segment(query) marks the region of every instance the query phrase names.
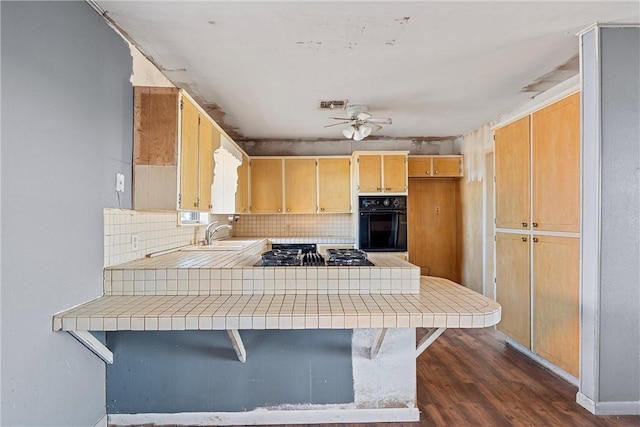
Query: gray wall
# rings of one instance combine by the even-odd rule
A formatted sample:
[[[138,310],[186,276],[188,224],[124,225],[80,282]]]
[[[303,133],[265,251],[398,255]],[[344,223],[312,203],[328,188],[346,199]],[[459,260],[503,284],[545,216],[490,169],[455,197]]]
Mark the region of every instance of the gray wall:
[[[247,353],[246,363],[239,362],[225,331],[135,332],[107,333],[108,346],[114,353],[114,364],[107,367],[107,413],[170,413],[193,412],[245,411],[260,407],[288,404],[326,404],[353,403],[354,397],[351,352],[351,330],[282,330],[256,331],[242,330],[241,334]]]
[[[122,207],[130,207],[132,143],[132,89],[129,82],[132,66],[128,45],[84,2],[13,2],[1,1],[1,87],[2,93],[1,222],[1,342],[2,401],[0,425],[58,425],[62,426],[93,425],[105,414],[105,364],[66,333],[51,331],[51,315],[56,312],[100,295],[102,291],[103,244],[103,208],[119,206],[114,188],[116,171],[126,174],[127,191],[121,202]]]
[[[582,41],[583,99],[583,223],[581,384],[579,392],[594,402],[595,413],[640,413],[640,139],[640,28],[621,28],[605,27],[595,29],[585,34]]]

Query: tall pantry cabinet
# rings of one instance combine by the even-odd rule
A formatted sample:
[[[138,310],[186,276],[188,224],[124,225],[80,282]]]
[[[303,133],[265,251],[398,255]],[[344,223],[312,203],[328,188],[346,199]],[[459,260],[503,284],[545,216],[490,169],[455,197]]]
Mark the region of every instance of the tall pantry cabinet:
[[[580,110],[579,94],[575,93],[496,130],[495,135],[496,271],[496,297],[502,308],[502,320],[497,328],[521,345],[577,378],[579,374],[579,344],[580,340],[579,317],[580,183]]]

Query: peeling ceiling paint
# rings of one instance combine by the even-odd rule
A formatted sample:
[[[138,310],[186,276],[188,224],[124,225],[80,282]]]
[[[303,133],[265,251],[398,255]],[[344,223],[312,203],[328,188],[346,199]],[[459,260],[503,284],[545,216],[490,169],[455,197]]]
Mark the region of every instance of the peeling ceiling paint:
[[[366,140],[445,139],[470,132],[504,112],[515,108],[539,92],[574,74],[578,43],[575,33],[596,22],[639,22],[640,16],[637,1],[580,1],[456,2],[434,1],[408,2],[382,1],[301,2],[163,1],[99,1],[108,20],[112,20],[148,58],[154,62],[171,82],[187,90],[233,138],[246,141],[291,140],[320,140],[341,138],[341,126],[325,128],[332,113],[316,109],[319,99],[347,99],[356,104],[366,104],[374,117],[390,117],[394,120]]]

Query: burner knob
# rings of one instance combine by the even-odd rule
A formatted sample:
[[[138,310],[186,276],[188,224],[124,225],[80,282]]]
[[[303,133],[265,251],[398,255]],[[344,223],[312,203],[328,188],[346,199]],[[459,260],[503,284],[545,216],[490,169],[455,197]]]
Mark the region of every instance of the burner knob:
[[[388,207],[390,205],[390,201],[389,199],[385,199],[383,203],[384,205],[384,206]]]
[[[393,201],[393,206],[395,207],[399,207],[400,203],[399,199],[397,198],[396,197]]]

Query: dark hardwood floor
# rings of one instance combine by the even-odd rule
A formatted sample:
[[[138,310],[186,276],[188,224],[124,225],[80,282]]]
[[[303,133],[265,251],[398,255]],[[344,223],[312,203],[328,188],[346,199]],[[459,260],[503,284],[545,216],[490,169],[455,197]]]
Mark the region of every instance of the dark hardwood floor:
[[[555,427],[573,426],[586,427],[640,427],[640,416],[594,416],[575,402],[576,388],[520,353],[505,345],[501,335],[492,328],[479,329],[449,329],[417,359],[418,406],[421,413],[419,423],[343,424],[325,424],[316,426],[370,427],[377,425],[388,427],[404,426],[463,427],[506,427],[510,426]]]

